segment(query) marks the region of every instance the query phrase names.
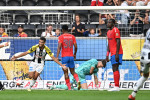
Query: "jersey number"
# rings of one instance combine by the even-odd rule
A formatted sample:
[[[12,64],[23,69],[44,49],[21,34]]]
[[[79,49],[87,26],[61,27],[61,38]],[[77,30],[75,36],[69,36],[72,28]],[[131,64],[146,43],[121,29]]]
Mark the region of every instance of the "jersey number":
[[[64,48],[72,48],[73,46],[73,40],[68,40],[66,39],[63,41],[65,44]]]

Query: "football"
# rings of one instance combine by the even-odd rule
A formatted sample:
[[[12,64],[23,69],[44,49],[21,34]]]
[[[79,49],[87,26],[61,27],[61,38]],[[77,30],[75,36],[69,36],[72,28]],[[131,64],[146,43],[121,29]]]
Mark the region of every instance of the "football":
[[[21,85],[22,81],[21,79],[17,79],[16,81],[16,85],[19,86]]]

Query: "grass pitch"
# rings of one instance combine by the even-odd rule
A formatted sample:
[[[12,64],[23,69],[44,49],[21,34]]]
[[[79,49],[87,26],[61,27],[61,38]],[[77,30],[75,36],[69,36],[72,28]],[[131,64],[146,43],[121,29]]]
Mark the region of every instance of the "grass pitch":
[[[0,100],[128,100],[128,96],[132,91],[123,90],[119,92],[115,92],[99,91],[94,90],[90,91],[91,90],[85,91],[67,91],[63,90],[59,91],[60,90],[50,90],[52,91],[44,90],[33,90],[30,92],[29,92],[25,90],[6,90],[4,91],[0,91]],[[150,91],[146,90],[140,91],[139,91],[136,97],[136,100],[150,100]]]

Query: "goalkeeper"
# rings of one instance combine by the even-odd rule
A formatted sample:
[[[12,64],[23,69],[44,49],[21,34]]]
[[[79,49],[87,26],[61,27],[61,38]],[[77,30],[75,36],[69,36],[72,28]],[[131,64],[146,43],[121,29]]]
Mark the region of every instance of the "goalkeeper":
[[[80,65],[76,70],[75,68],[75,72],[78,74],[79,78],[80,83],[81,81],[81,86],[82,90],[87,90],[88,88],[87,83],[85,77],[86,75],[90,75],[94,74],[94,77],[95,85],[98,86],[98,80],[97,76],[98,68],[104,67],[106,66],[106,62],[105,60],[99,61],[96,60],[96,59],[93,59],[89,60]],[[63,89],[68,90],[68,87],[65,85],[54,85],[50,87],[50,90],[57,89]],[[73,76],[71,74],[70,78],[70,82],[71,84],[75,84],[76,82]],[[77,90],[76,88],[72,87],[72,89]]]

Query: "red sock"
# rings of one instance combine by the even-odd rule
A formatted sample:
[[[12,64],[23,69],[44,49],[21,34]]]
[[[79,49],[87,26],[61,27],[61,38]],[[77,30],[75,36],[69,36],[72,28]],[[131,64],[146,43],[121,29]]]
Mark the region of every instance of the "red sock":
[[[120,75],[119,71],[116,71],[112,74],[114,74],[114,78],[115,86],[118,87],[119,87],[119,83]]]
[[[76,74],[73,75],[77,83],[79,81],[78,74],[74,73]]]
[[[96,1],[91,1],[91,6],[96,6]]]
[[[68,90],[72,90],[71,89],[70,79],[65,79],[67,87],[68,87]]]

